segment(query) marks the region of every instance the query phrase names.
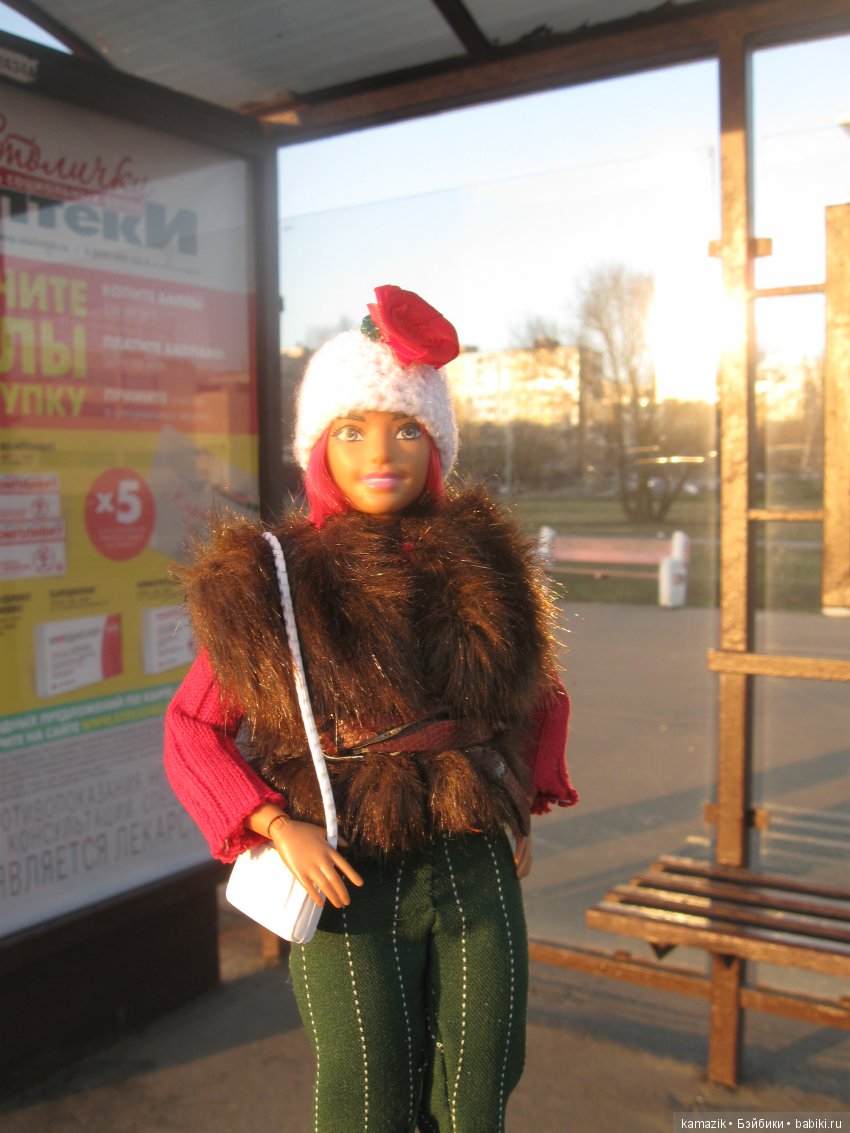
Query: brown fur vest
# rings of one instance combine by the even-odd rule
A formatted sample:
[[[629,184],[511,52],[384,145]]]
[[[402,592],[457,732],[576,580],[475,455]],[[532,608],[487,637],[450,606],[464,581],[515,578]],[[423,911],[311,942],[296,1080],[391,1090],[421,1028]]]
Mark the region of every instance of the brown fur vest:
[[[493,739],[482,746],[450,751],[368,753],[361,759],[329,762],[342,833],[362,851],[389,854],[425,847],[435,830],[450,833],[504,826],[526,832],[528,775],[523,749],[533,707],[552,672],[552,605],[529,546],[480,490],[455,495],[440,509],[423,508],[387,519],[352,512],[332,518],[319,530],[295,515],[277,529],[287,561],[301,644],[316,721],[329,734],[371,733],[429,717],[439,706],[453,719],[478,719],[490,727]],[[250,761],[268,782],[285,793],[292,815],[322,822],[321,802],[296,699],[271,553],[256,524],[232,519],[220,524],[183,575],[197,645],[207,651],[226,697],[245,715]]]

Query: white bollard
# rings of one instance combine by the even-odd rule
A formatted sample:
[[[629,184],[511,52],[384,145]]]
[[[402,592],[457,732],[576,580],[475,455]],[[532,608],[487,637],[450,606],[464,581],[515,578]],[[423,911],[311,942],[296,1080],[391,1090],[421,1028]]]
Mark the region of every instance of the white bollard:
[[[684,532],[676,530],[673,534],[671,540],[671,557],[680,561],[687,568],[690,558],[690,539]]]
[[[661,562],[659,568],[659,606],[663,608],[680,608],[684,606],[686,601],[687,579],[687,566],[682,560],[667,556]]]
[[[550,526],[544,525],[539,529],[536,552],[541,562],[546,569],[550,568],[553,562],[554,544],[556,533],[555,529]]]

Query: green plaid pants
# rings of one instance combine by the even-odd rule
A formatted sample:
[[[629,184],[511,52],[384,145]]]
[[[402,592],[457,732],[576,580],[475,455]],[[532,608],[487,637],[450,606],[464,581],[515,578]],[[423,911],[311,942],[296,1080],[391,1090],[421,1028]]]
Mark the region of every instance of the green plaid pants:
[[[311,944],[291,947],[290,970],[299,1010],[316,1057],[312,1133],[458,1133],[499,1133],[504,1130],[506,1101],[520,1077],[524,1063],[528,967],[527,939],[521,893],[507,837],[482,834],[437,839],[432,851],[387,865],[354,860],[366,883],[362,889],[351,888],[352,903],[345,911],[327,907]]]

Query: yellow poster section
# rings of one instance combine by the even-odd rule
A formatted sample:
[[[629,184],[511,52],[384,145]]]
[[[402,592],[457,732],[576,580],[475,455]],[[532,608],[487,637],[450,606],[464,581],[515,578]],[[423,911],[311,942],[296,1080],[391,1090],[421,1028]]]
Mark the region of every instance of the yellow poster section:
[[[185,434],[166,426],[157,431],[91,430],[32,430],[7,432],[2,473],[23,479],[40,474],[56,491],[38,506],[60,516],[59,525],[44,521],[53,533],[54,545],[38,549],[54,573],[38,574],[45,564],[36,557],[29,577],[5,578],[0,584],[0,670],[5,715],[40,713],[64,705],[115,697],[125,721],[132,718],[134,704],[144,716],[145,701],[158,699],[151,691],[178,682],[186,671],[191,644],[172,570],[184,553],[191,530],[200,530],[210,509],[233,508],[243,514],[256,514],[256,475],[258,448],[256,435]],[[56,535],[64,527],[64,547]],[[102,716],[100,726],[112,722]]]

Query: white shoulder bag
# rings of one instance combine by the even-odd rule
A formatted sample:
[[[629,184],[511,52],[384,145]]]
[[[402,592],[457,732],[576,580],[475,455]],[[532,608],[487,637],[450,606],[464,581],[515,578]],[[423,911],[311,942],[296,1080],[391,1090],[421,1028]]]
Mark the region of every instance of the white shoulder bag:
[[[315,903],[285,864],[272,843],[268,842],[242,853],[234,864],[226,890],[227,899],[236,908],[282,938],[297,943],[307,943],[312,939],[323,908]],[[277,572],[281,603],[290,651],[297,694],[310,751],[320,786],[325,813],[328,844],[336,849],[338,836],[337,815],[330,781],[310,701],[301,654],[285,560],[279,541],[271,532],[264,532],[263,536],[271,546]]]

